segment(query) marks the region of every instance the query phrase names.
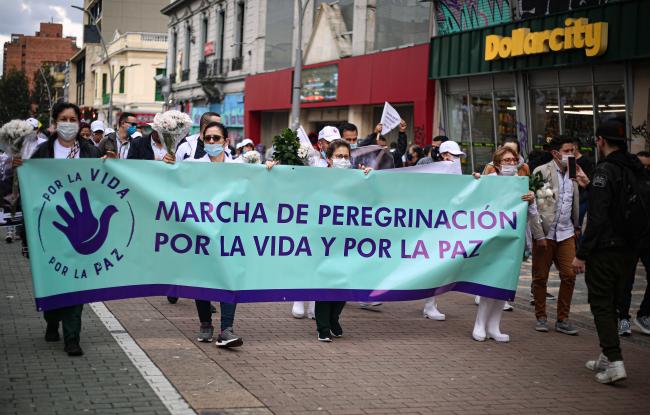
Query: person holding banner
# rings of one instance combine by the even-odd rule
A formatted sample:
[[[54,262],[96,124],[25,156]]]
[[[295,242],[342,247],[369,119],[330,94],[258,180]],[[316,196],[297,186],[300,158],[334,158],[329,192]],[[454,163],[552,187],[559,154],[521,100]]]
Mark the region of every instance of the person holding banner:
[[[472,334],[473,339],[477,341],[484,341],[488,339],[493,339],[498,342],[509,342],[510,339],[509,335],[501,333],[500,328],[500,323],[503,311],[506,310],[510,311],[513,308],[506,301],[476,296],[478,309],[474,327]],[[487,175],[510,176],[514,176],[518,175],[519,165],[519,155],[517,151],[509,146],[504,146],[495,152],[491,164],[495,170]],[[524,201],[528,202],[528,223],[539,222],[539,218],[535,201],[535,196],[533,192],[528,192],[520,198]],[[540,239],[544,236],[540,229],[535,227],[536,232],[535,236]],[[474,177],[480,180],[481,174],[475,172]]]
[[[52,110],[53,127],[57,130],[48,141],[41,144],[37,147],[31,158],[36,159],[42,158],[61,159],[92,158],[99,158],[100,154],[98,149],[87,140],[79,137],[80,123],[80,110],[76,105],[66,102],[56,103]],[[64,350],[69,356],[80,356],[84,354],[80,344],[81,318],[84,304],[77,305],[45,311],[44,316],[47,323],[45,338],[47,342],[59,341],[60,337],[58,329],[61,321],[63,326]],[[21,160],[18,165],[22,164]]]
[[[201,131],[193,148],[193,153],[192,157],[187,156],[179,161],[198,162],[206,162],[221,163],[226,162],[226,157],[225,148],[227,144],[228,131],[226,127],[219,122],[208,122]],[[234,334],[233,329],[236,307],[236,303],[232,303],[220,302],[220,332],[215,343],[216,346],[225,348],[238,347],[243,345],[243,339]],[[197,299],[195,302],[200,322],[200,329],[197,337],[197,341],[202,342],[212,342],[213,338],[214,330],[212,323],[212,307],[210,301]],[[178,157],[181,146],[177,152]],[[190,143],[184,143],[189,147]]]

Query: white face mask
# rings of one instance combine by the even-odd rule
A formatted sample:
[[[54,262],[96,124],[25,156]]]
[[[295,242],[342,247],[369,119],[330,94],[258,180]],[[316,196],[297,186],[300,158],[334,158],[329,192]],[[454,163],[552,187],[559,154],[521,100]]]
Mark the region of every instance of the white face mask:
[[[515,176],[517,172],[517,166],[511,165],[501,165],[500,174],[500,175],[505,176]]]
[[[58,122],[57,125],[56,130],[58,137],[67,142],[73,141],[76,137],[79,130],[79,124],[75,122]]]
[[[568,159],[572,156],[564,154],[563,153],[561,160],[561,164],[563,167],[567,167],[568,163]]]
[[[350,160],[346,159],[333,159],[332,164],[333,168],[343,168],[348,169],[352,166]]]

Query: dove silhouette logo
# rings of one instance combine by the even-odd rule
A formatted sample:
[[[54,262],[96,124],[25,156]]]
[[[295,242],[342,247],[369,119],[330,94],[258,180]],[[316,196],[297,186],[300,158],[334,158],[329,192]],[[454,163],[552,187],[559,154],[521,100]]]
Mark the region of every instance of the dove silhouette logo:
[[[112,205],[107,206],[102,213],[99,220],[93,214],[86,188],[82,188],[80,192],[80,199],[81,209],[77,204],[73,196],[69,191],[65,192],[65,199],[72,214],[59,205],[55,206],[57,211],[65,225],[55,221],[53,225],[66,235],[72,246],[79,254],[88,255],[95,253],[100,249],[106,240],[110,224],[111,217],[118,211],[116,207]]]
[[[100,168],[91,168],[87,171],[73,171],[53,181],[42,194],[43,204],[38,217],[38,231],[39,241],[49,265],[55,273],[63,277],[81,279],[106,276],[116,270],[123,263],[135,232],[135,218],[128,197],[130,190],[118,177]]]

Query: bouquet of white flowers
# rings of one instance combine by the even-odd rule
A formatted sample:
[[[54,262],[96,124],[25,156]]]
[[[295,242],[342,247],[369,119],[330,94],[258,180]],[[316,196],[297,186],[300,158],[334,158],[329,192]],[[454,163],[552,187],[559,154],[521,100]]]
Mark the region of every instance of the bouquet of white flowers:
[[[16,119],[17,120],[12,120],[5,124],[0,129],[0,142],[10,156],[19,156],[26,158],[22,151],[30,141],[36,142],[36,135],[33,126],[29,123],[25,121]]]
[[[182,139],[186,137],[193,124],[192,119],[185,113],[175,110],[170,110],[163,113],[156,114],[153,121],[152,126],[160,135],[167,149],[168,155],[173,156],[176,148]]]
[[[254,150],[247,152],[241,156],[244,163],[251,164],[257,164],[261,163],[261,156],[259,152]]]
[[[546,183],[543,187],[539,189],[535,192],[536,198],[537,203],[540,208],[542,208],[547,204],[551,204],[555,203],[554,201],[555,197],[550,184]]]
[[[14,119],[3,125],[0,129],[0,142],[9,156],[13,157],[18,156],[25,159],[30,157],[36,143],[37,139],[33,126],[24,120]],[[12,207],[11,213],[13,218],[16,212],[19,190],[17,173],[14,169],[13,174],[12,199],[11,203]]]

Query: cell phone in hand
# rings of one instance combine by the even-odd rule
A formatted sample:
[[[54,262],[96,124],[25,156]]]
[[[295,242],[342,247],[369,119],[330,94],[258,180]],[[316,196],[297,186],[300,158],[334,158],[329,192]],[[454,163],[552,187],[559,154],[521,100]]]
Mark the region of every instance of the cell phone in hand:
[[[569,178],[571,179],[575,179],[577,174],[576,162],[576,158],[574,156],[570,156],[569,158],[568,156],[568,166]]]

